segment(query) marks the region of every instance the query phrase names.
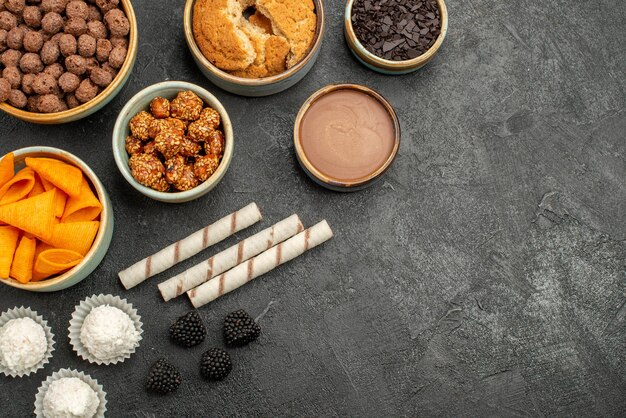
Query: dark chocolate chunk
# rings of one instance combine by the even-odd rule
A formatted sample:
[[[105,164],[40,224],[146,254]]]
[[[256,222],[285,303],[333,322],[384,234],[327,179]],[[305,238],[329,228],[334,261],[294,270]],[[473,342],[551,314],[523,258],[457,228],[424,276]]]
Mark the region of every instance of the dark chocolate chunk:
[[[435,42],[441,32],[440,13],[436,0],[421,0],[417,2],[413,0],[356,0],[353,6],[351,20],[358,39],[365,47],[369,51],[378,56],[389,60],[400,61],[416,58],[426,52]]]

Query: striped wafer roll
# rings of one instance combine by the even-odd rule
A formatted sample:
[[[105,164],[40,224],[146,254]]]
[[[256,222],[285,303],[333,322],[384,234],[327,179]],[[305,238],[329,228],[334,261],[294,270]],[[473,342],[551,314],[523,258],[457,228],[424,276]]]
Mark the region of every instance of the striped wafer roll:
[[[252,203],[238,211],[231,214],[179,241],[151,256],[138,262],[125,270],[119,273],[120,280],[126,289],[133,288],[149,278],[166,270],[180,262],[192,257],[201,251],[254,224],[262,219],[262,215],[256,203]]]
[[[289,261],[332,238],[333,232],[325,220],[280,244],[241,264],[213,279],[192,290],[187,293],[194,307],[198,308],[238,288],[252,280]]]
[[[196,287],[218,275],[278,244],[304,230],[303,226],[298,216],[294,215],[258,233],[219,253],[205,261],[170,279],[158,285],[161,294],[164,300],[168,301]]]

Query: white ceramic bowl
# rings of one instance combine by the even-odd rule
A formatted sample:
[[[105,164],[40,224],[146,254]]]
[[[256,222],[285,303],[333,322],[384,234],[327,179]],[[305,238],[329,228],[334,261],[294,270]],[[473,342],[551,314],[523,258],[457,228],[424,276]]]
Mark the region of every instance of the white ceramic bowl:
[[[182,203],[192,201],[209,193],[223,178],[231,162],[234,151],[234,136],[231,121],[224,107],[216,97],[206,90],[196,85],[190,83],[177,81],[167,81],[150,86],[140,91],[127,103],[118,116],[113,132],[112,145],[115,162],[125,179],[138,191],[146,196],[159,201],[169,203]],[[216,172],[207,180],[193,189],[182,192],[159,192],[141,184],[134,179],[128,164],[129,158],[125,143],[126,137],[130,135],[129,124],[131,118],[141,111],[147,110],[152,99],[159,96],[172,100],[179,92],[191,90],[201,98],[206,104],[219,112],[222,120],[222,125],[225,138],[225,148],[223,158]]]

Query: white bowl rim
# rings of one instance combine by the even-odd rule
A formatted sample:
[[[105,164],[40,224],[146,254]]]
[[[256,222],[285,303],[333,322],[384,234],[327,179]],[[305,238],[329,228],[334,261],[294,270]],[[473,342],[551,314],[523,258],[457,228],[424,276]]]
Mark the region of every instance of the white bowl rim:
[[[165,81],[148,86],[136,93],[126,104],[119,113],[112,134],[112,145],[115,162],[119,170],[128,183],[143,195],[159,201],[172,203],[190,201],[203,196],[205,190],[213,188],[221,179],[228,168],[234,152],[234,138],[231,120],[226,110],[220,101],[209,91],[197,85],[182,81]],[[123,120],[133,106],[146,97],[151,95],[158,96],[158,92],[165,89],[180,89],[181,91],[190,90],[202,96],[203,101],[212,101],[208,104],[220,113],[225,137],[225,148],[224,155],[216,172],[207,180],[193,189],[182,192],[160,192],[145,186],[136,181],[133,177],[127,163],[123,159],[122,155],[126,153],[125,147],[122,147],[120,141],[126,138],[120,139],[119,133],[127,128],[122,126]],[[212,177],[216,179],[211,181]]]

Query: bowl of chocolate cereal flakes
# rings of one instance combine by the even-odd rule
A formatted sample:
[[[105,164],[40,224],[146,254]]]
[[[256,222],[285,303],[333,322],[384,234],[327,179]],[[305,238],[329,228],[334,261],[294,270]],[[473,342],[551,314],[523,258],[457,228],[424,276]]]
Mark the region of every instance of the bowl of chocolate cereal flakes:
[[[167,81],[150,86],[136,94],[120,112],[113,131],[113,150],[116,163],[123,176],[137,191],[155,200],[170,203],[182,203],[197,199],[212,190],[223,178],[230,164],[234,149],[234,138],[230,118],[222,105],[211,93],[200,87],[190,83],[175,81]]]
[[[137,23],[130,0],[43,0],[37,1],[15,0],[0,0],[0,109],[15,117],[28,122],[44,124],[59,124],[75,121],[96,112],[112,100],[121,90],[131,73],[137,53]]]
[[[444,0],[348,0],[344,18],[344,29],[346,41],[356,58],[367,67],[381,73],[393,75],[407,74],[416,71],[430,61],[438,51],[446,36],[448,25],[448,14]]]
[[[187,0],[184,13],[184,28],[187,44],[198,67],[209,80],[222,89],[244,96],[266,96],[286,90],[301,80],[310,71],[318,57],[323,38],[325,24],[323,0]]]

